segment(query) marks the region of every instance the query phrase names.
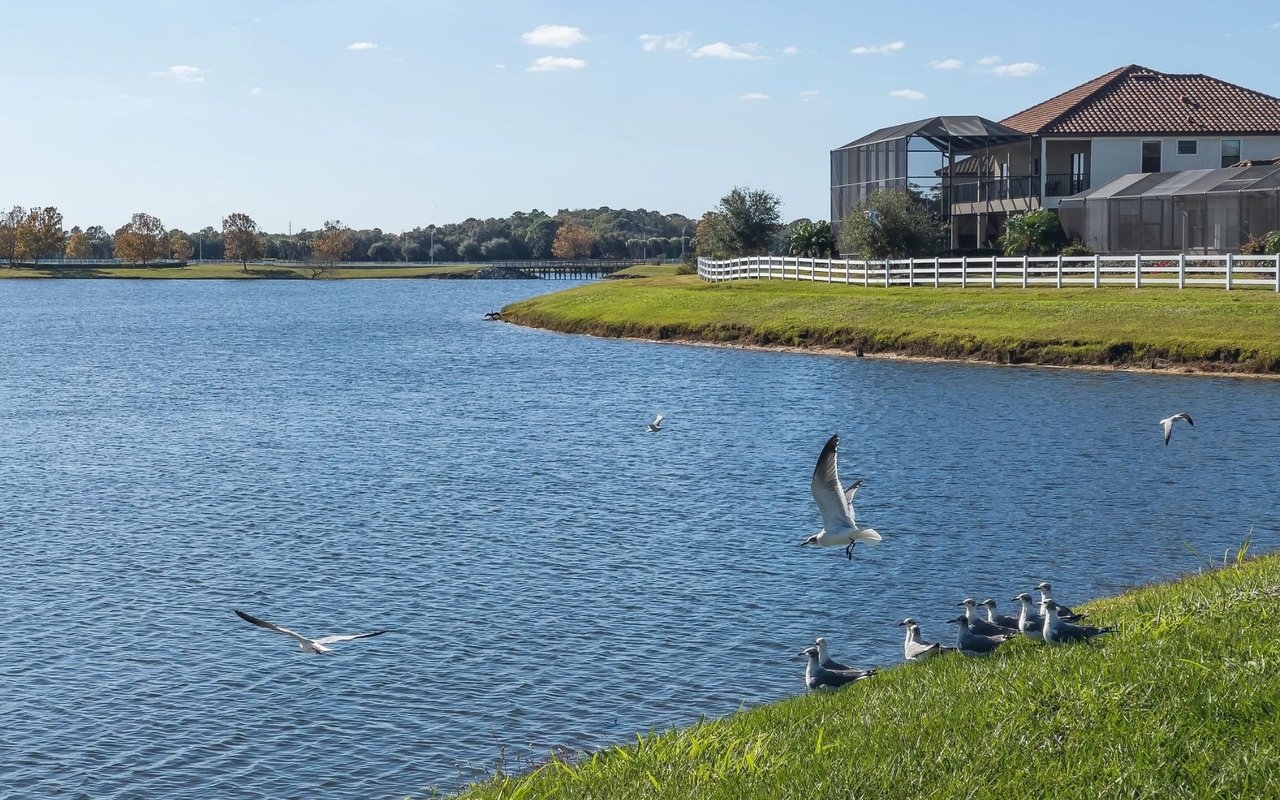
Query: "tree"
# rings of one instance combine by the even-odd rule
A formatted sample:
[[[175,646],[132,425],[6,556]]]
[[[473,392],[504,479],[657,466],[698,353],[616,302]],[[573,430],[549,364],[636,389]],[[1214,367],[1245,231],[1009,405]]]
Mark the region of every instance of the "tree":
[[[504,237],[497,237],[484,242],[481,246],[481,253],[483,258],[492,261],[499,261],[512,259],[514,254],[511,241]]]
[[[882,259],[929,256],[934,255],[942,249],[945,238],[944,225],[929,209],[926,203],[916,195],[900,190],[885,189],[871,192],[863,203],[855,207],[841,223],[839,233],[839,250],[843,253],[852,253],[863,259]]]
[[[537,259],[544,259],[552,257],[552,249],[561,223],[550,217],[542,217],[533,222],[524,230],[524,240],[529,247],[531,257]]]
[[[335,263],[345,259],[352,246],[352,234],[351,229],[340,221],[326,221],[312,245],[312,255],[324,266],[319,269],[313,268],[312,278],[316,277],[326,268],[331,269]]]
[[[18,233],[27,216],[27,211],[23,207],[15,205],[12,209],[0,216],[0,253],[6,258],[11,269],[18,254]]]
[[[1057,214],[1047,209],[1041,208],[1010,216],[1000,240],[1005,256],[1024,255],[1046,255],[1056,253],[1066,240]]]
[[[70,259],[87,259],[92,257],[92,242],[88,234],[75,225],[71,230],[65,249],[65,256]]]
[[[806,220],[801,222],[793,227],[788,244],[788,253],[793,256],[828,257],[836,254],[835,242],[832,237],[829,223],[823,220],[812,222]]]
[[[423,262],[429,259],[429,255],[428,245],[418,241],[411,240],[404,243],[401,248],[401,254],[406,262]]]
[[[118,229],[115,235],[115,256],[120,259],[138,262],[144,264],[159,258],[167,252],[168,244],[168,237],[166,229],[158,218],[144,213],[135,213],[130,222]]]
[[[724,214],[717,212],[711,211],[705,213],[697,225],[695,238],[696,242],[695,252],[699,256],[714,259],[722,259],[730,257],[738,253],[736,245]]]
[[[781,223],[779,210],[781,202],[777,196],[763,190],[754,190],[742,187],[736,187],[720,200],[717,211],[725,217],[724,221],[734,246],[734,255],[767,254],[772,235]]]
[[[87,227],[84,232],[90,243],[90,250],[89,257],[97,259],[105,259],[112,258],[114,245],[112,235],[99,225]]]
[[[246,214],[236,211],[222,220],[222,230],[225,249],[225,257],[242,262],[242,271],[247,272],[247,261],[261,258],[263,249],[259,228],[256,222]]]
[[[556,258],[567,259],[583,258],[589,255],[596,239],[595,235],[582,226],[575,223],[566,223],[559,228],[552,246],[552,253]]]
[[[368,247],[366,254],[368,259],[372,261],[383,262],[392,261],[396,259],[397,251],[390,242],[383,240],[375,242]]]
[[[38,262],[40,258],[62,253],[65,245],[65,233],[63,227],[63,217],[55,206],[40,208],[32,208],[19,226],[16,235],[16,253],[19,258]]]
[[[173,259],[185,265],[194,253],[194,248],[187,237],[185,233],[179,230],[175,230],[170,233],[170,254]]]

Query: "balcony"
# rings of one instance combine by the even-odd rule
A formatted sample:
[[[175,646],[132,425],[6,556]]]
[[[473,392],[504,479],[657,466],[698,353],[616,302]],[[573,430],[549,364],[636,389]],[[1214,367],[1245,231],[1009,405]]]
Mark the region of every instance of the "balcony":
[[[1037,175],[982,178],[971,182],[953,184],[950,188],[951,214],[970,214],[988,211],[1011,212],[1030,210],[1042,206],[1040,193],[1041,177]],[[1049,174],[1044,177],[1044,198],[1054,198],[1072,195],[1089,188],[1089,175],[1065,174]]]
[[[1090,188],[1089,176],[1085,174],[1047,174],[1045,181],[1045,197],[1063,197],[1073,195],[1086,190]]]

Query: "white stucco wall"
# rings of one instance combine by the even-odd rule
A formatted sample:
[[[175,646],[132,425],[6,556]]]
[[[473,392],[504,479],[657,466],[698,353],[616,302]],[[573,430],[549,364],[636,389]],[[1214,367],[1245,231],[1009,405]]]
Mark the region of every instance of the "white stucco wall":
[[[1091,147],[1091,186],[1098,187],[1124,174],[1140,172],[1142,165],[1142,141],[1161,141],[1161,171],[1213,168],[1221,167],[1221,144],[1223,137],[1189,137],[1095,138]],[[1230,139],[1240,138],[1241,144],[1241,159],[1280,157],[1280,137],[1224,137]],[[1194,138],[1197,142],[1197,153],[1193,155],[1177,155],[1177,141]]]

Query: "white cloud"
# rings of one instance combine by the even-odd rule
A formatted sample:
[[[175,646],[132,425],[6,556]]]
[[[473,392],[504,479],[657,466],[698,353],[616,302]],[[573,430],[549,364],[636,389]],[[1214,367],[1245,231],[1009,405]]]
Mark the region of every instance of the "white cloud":
[[[995,55],[988,55],[981,58],[976,62],[980,65],[985,66],[996,64],[1003,60],[1001,56]]]
[[[702,46],[693,51],[692,56],[697,57],[712,57],[733,60],[755,60],[767,58],[765,56],[755,55],[749,52],[757,47],[751,43],[735,47],[723,42],[716,42],[711,44]]]
[[[529,72],[543,72],[584,69],[588,63],[581,59],[569,57],[544,56],[534,60],[525,70]]]
[[[740,96],[739,99],[746,101],[760,101],[769,99],[769,95],[756,92],[752,92]]]
[[[495,69],[500,69],[498,70],[506,69],[506,65],[504,64],[494,64],[493,67]]]
[[[1280,29],[1280,22],[1274,22],[1276,23],[1272,23],[1269,27],[1273,29]]]
[[[930,66],[935,69],[944,70],[951,70],[963,68],[963,60],[952,58],[947,59],[931,61]]]
[[[798,47],[794,46],[787,46],[781,49],[782,54],[789,56],[797,55],[800,51]]]
[[[918,101],[927,99],[927,95],[917,90],[909,89],[890,90],[889,95],[892,96],[914,101]]]
[[[816,90],[806,90],[800,92],[799,95],[800,99],[804,102],[812,101],[813,100],[820,96],[820,91]]]
[[[249,91],[250,96],[259,96],[263,94],[263,91],[261,87],[252,87]]]
[[[532,30],[521,35],[522,41],[529,45],[545,47],[568,48],[589,40],[579,28],[561,25],[539,25]]]
[[[360,42],[355,42],[345,47],[344,49],[352,51],[359,51],[379,49],[379,45],[373,42],[365,41]]]
[[[856,55],[877,54],[888,54],[902,50],[907,46],[904,41],[898,40],[881,45],[869,46],[860,46],[852,48],[851,53]]]
[[[175,65],[167,68],[167,69],[155,72],[154,75],[170,77],[182,82],[200,83],[205,81],[207,75],[210,71],[206,69],[192,66],[182,65]]]
[[[669,50],[684,51],[689,49],[689,42],[692,35],[690,31],[670,34],[643,34],[639,36],[642,49],[647,52],[652,52],[660,50]]]
[[[992,68],[991,72],[998,77],[1022,77],[1038,73],[1043,71],[1043,67],[1037,63],[1031,62],[1016,62],[997,66]]]

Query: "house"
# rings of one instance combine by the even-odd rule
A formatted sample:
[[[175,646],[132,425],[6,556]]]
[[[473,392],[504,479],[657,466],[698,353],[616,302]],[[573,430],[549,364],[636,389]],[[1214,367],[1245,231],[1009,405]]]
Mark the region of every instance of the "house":
[[[995,123],[978,117],[934,119],[972,121],[968,136],[954,136],[942,123],[942,135],[927,121],[884,129],[831,152],[832,173],[831,204],[833,227],[874,188],[908,188],[935,202],[942,218],[948,220],[953,248],[974,248],[997,238],[1008,215],[1036,208],[1056,209],[1062,198],[1111,182],[1127,174],[1222,168],[1242,161],[1270,159],[1280,155],[1280,99],[1204,75],[1164,73],[1134,64],[1112,71]],[[933,136],[918,133],[921,126]]]

